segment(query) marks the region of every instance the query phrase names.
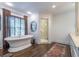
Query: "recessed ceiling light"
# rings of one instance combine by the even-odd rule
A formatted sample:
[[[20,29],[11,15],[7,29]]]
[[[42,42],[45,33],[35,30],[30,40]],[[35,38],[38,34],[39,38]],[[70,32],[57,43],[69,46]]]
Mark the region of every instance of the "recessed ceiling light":
[[[7,5],[12,7],[14,5],[12,3],[8,2],[4,3],[7,4]]]
[[[32,12],[28,11],[27,10],[27,14],[32,14]]]
[[[56,5],[52,5],[52,8],[56,8]]]

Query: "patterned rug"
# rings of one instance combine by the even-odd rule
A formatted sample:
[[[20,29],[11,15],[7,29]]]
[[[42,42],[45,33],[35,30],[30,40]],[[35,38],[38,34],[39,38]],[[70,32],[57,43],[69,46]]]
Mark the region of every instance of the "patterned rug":
[[[46,57],[65,57],[66,55],[66,53],[67,49],[66,51],[67,46],[62,44],[57,43],[55,44],[54,44],[50,50],[43,56]]]

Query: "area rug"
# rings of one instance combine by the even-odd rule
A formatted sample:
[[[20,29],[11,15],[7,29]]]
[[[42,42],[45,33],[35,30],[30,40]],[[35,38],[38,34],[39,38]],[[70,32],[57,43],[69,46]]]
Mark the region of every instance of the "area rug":
[[[55,44],[54,44],[50,50],[43,56],[45,57],[64,57],[66,54],[66,45],[61,44],[57,43]]]

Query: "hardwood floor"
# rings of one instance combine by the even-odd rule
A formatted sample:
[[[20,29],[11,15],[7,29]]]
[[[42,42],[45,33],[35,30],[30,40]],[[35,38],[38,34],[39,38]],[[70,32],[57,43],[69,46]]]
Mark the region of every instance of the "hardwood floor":
[[[39,57],[40,55],[40,57],[44,55],[51,47],[51,45],[49,44],[42,44],[40,45],[32,45],[32,46],[28,48],[18,52],[12,53],[14,57],[26,57],[24,56],[29,57]]]
[[[13,57],[43,57],[46,52],[47,54],[47,51],[49,51],[51,47],[54,43],[52,44],[41,44],[37,45],[36,43],[36,45],[32,45],[32,46],[26,49],[22,50],[18,52],[12,53],[13,55]],[[71,57],[70,48],[71,47],[67,46],[67,55],[65,56],[70,57]]]
[[[3,49],[0,49],[0,56],[4,55],[3,54]]]

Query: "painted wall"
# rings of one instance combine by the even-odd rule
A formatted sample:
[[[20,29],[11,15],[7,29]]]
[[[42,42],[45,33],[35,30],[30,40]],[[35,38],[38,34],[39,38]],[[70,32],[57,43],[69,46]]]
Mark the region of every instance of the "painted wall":
[[[54,19],[53,17],[52,28],[52,40],[51,38],[52,42],[57,42],[67,44],[69,44],[69,38],[68,34],[72,32],[75,32],[75,11],[68,11],[54,16],[53,15]]]
[[[2,50],[3,46],[3,25],[2,14],[2,9],[0,7],[0,11],[1,19],[1,25],[0,36],[0,47]]]
[[[76,3],[75,5],[76,9],[75,7],[76,17],[76,34],[79,35],[79,3]]]
[[[33,14],[29,16],[28,21],[28,34],[32,34],[34,37],[36,43],[39,44],[40,42],[39,41],[40,37],[39,30],[40,29],[39,26],[39,14],[37,13],[33,13]],[[37,30],[34,32],[31,31],[31,22],[34,21],[37,23]]]
[[[49,43],[53,43],[52,42],[54,38],[53,31],[53,25],[52,27],[53,23],[53,16],[51,15],[49,15],[48,20],[48,39]]]

